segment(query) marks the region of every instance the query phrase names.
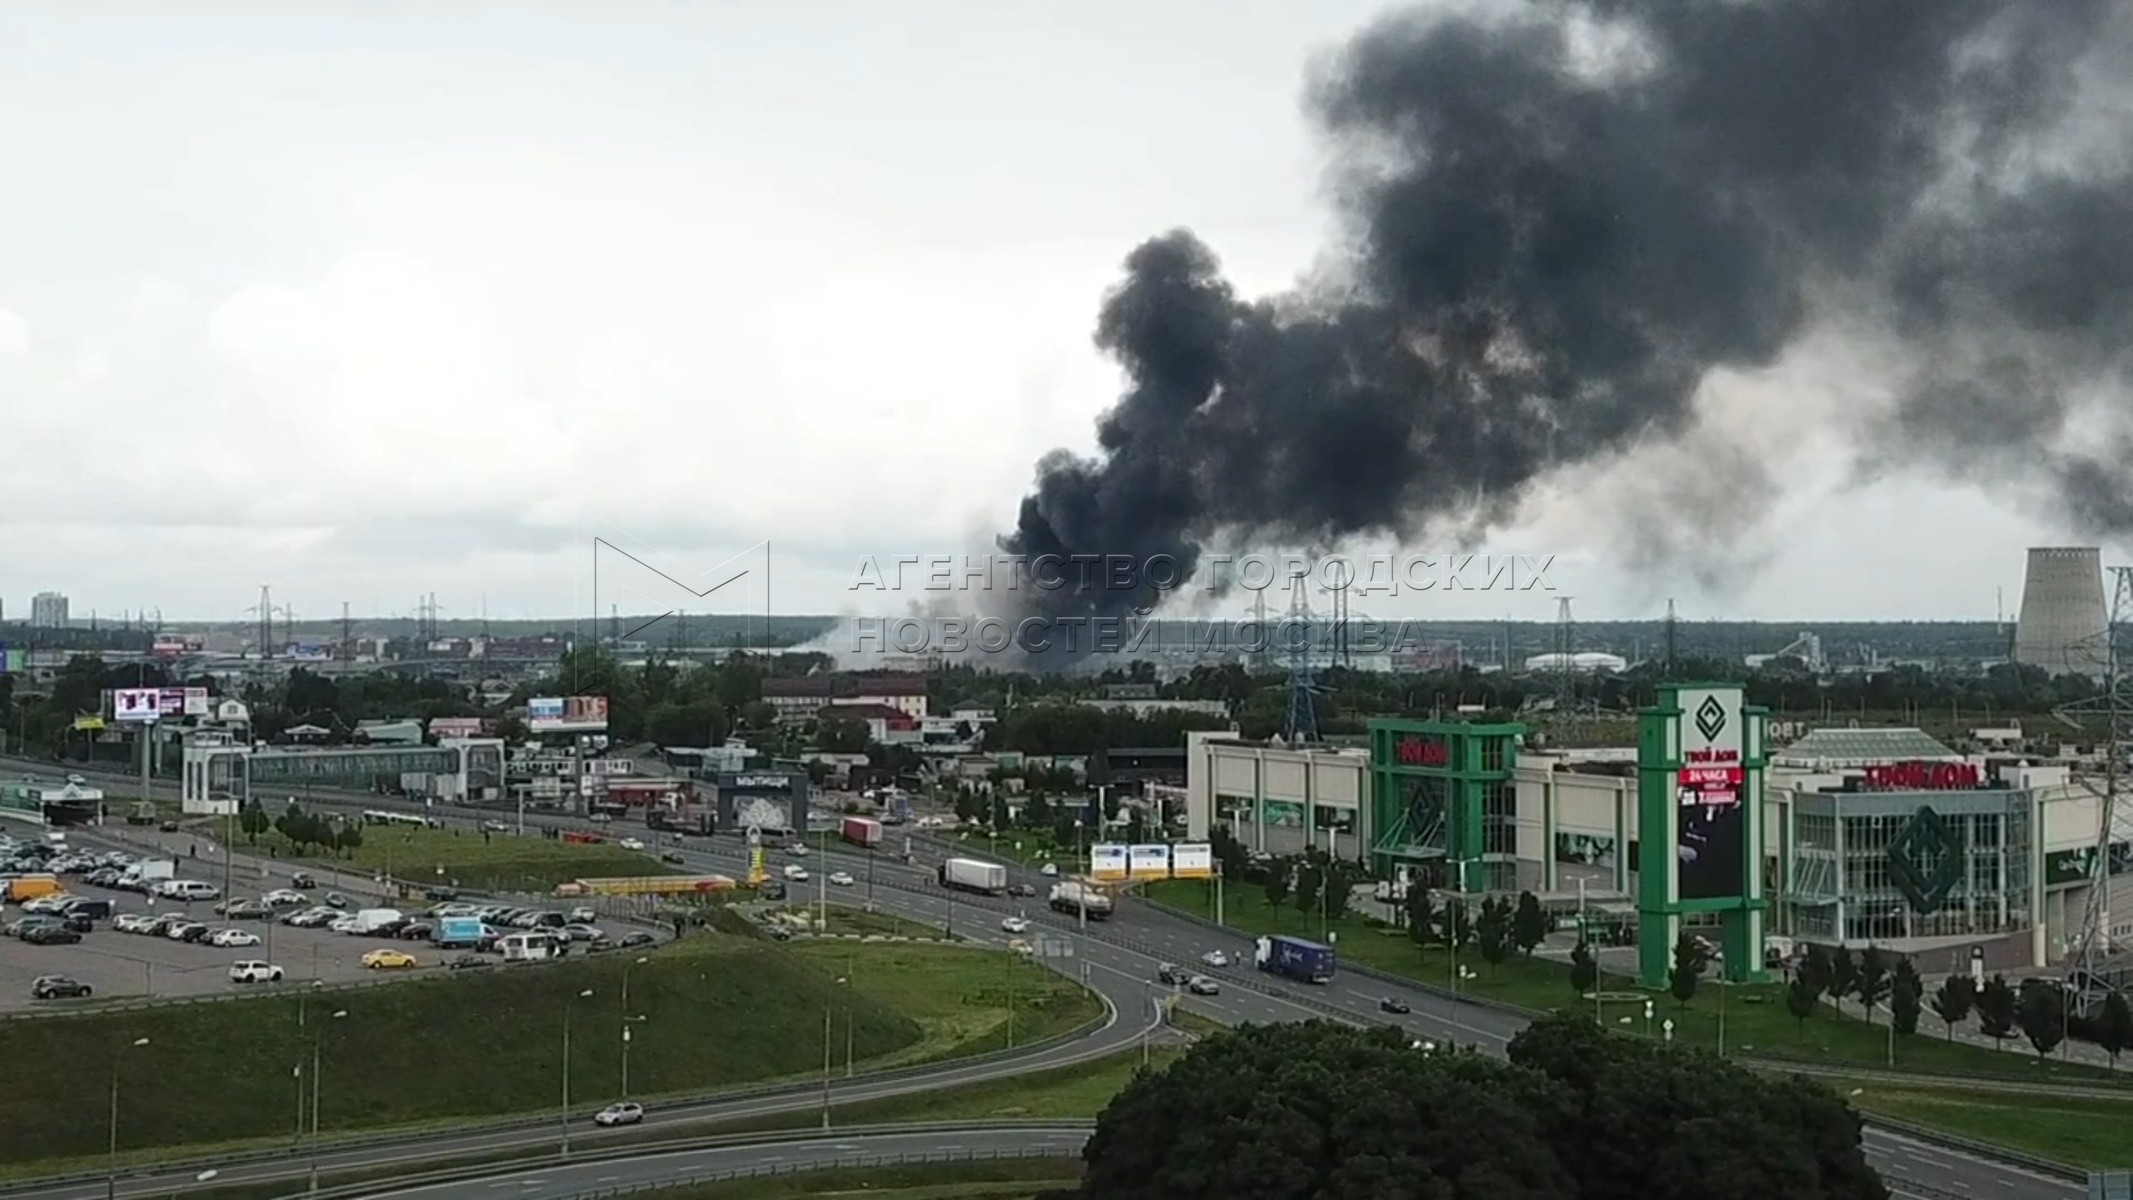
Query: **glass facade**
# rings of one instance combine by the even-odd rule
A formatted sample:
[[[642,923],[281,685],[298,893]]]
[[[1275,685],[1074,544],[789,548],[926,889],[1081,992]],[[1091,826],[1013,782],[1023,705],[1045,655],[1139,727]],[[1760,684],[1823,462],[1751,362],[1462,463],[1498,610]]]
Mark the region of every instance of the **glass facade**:
[[[2028,791],[1990,789],[1966,792],[1806,793],[1795,798],[1788,900],[1791,933],[1803,938],[1854,943],[1999,935],[2030,928],[2036,916],[2031,906],[2032,798]]]

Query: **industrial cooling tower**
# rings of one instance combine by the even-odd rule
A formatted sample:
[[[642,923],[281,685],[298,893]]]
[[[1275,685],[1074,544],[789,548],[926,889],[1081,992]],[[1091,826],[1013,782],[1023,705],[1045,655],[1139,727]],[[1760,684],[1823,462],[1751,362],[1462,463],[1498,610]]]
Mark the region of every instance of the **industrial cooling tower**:
[[[2054,675],[2072,673],[2102,677],[2107,661],[2106,633],[2108,627],[2100,549],[2087,547],[2046,547],[2029,549],[2013,654],[2015,662],[2044,668]]]

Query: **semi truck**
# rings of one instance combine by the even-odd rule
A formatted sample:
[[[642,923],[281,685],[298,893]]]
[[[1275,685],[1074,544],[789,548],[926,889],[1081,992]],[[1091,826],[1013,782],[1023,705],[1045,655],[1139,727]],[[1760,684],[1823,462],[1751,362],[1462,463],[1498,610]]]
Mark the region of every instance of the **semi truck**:
[[[1255,964],[1259,969],[1301,982],[1320,984],[1330,983],[1335,973],[1335,953],[1332,947],[1298,938],[1276,935],[1258,938],[1255,948]]]
[[[938,872],[940,884],[946,888],[994,896],[1002,895],[1007,886],[1007,870],[1005,866],[963,858],[949,858],[942,863]]]
[[[840,833],[844,840],[855,845],[871,849],[879,846],[883,837],[883,827],[881,821],[861,816],[846,816],[841,820]]]
[[[1107,920],[1112,913],[1114,904],[1112,897],[1101,889],[1080,881],[1063,881],[1050,888],[1048,903],[1053,911],[1094,921]]]

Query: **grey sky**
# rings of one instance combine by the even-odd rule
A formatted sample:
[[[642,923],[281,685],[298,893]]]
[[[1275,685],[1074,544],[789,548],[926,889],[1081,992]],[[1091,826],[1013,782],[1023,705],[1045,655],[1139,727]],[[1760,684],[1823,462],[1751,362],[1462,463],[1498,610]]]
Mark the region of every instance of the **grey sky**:
[[[48,586],[105,612],[158,605],[170,616],[234,620],[268,582],[302,614],[406,611],[433,590],[449,615],[564,614],[585,603],[588,532],[600,528],[704,565],[770,538],[785,611],[849,611],[855,556],[961,552],[1009,523],[1040,453],[1086,446],[1117,382],[1088,342],[1096,301],[1132,244],[1171,225],[1199,231],[1246,290],[1277,289],[1310,264],[1326,234],[1317,158],[1297,103],[1308,60],[1385,6],[1372,0],[1174,0],[1056,5],[969,0],[559,4],[14,3],[0,9],[0,138],[13,184],[0,194],[0,387],[14,441],[1,541],[10,616]],[[2013,603],[2024,545],[2066,536],[2001,499],[1900,478],[1860,492],[1816,456],[1831,448],[1788,421],[1769,431],[1796,495],[1746,554],[1765,568],[1723,592],[1612,560],[1568,484],[1490,548],[1561,556],[1553,578],[1592,617],[1656,612],[1670,595],[1698,617],[1989,616],[1998,583]],[[1544,596],[1377,606],[1415,614],[1552,616]],[[1791,379],[1720,382],[1713,391],[1801,386],[1809,414],[1842,385],[1804,369]]]

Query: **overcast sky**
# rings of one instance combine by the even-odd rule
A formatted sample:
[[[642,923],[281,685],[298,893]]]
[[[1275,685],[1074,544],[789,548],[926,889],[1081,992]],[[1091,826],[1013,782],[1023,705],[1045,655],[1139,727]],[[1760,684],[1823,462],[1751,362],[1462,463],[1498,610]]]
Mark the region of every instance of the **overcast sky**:
[[[1319,158],[1298,104],[1308,61],[1386,6],[1376,0],[1100,0],[1069,6],[1010,0],[527,3],[17,3],[0,11],[0,395],[12,444],[0,537],[7,616],[25,615],[33,591],[66,591],[78,614],[160,606],[167,619],[238,620],[266,583],[302,617],[409,613],[429,591],[448,617],[562,615],[584,610],[596,532],[689,574],[768,538],[779,611],[880,611],[878,596],[849,591],[859,557],[960,553],[1009,523],[1040,453],[1088,446],[1118,379],[1089,343],[1096,303],[1128,248],[1155,231],[1189,225],[1218,250],[1244,291],[1276,290],[1309,265],[1328,234]],[[1489,549],[1559,557],[1549,581],[1589,618],[1656,614],[1671,595],[1687,616],[1760,618],[1991,617],[1998,585],[2016,603],[2024,546],[2067,536],[1973,491],[1914,480],[1850,489],[1799,417],[1770,422],[1768,452],[1798,487],[1749,553],[1764,569],[1722,591],[1612,565],[1566,482]],[[1552,617],[1552,597],[1533,592],[1373,605],[1414,615]],[[1844,381],[1828,367],[1773,380],[1714,382],[1714,405],[1776,387],[1839,395]],[[653,609],[665,597],[651,581],[621,606]]]

